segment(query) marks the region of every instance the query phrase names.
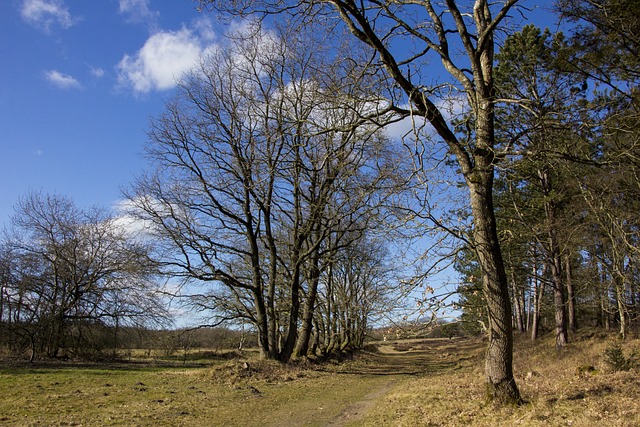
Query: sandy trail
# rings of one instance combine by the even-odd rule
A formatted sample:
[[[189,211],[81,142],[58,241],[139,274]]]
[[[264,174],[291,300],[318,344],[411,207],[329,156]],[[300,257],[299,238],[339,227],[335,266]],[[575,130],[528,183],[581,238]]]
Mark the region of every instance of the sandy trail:
[[[350,405],[341,412],[334,420],[327,424],[327,427],[337,427],[360,420],[369,410],[375,406],[377,401],[386,395],[407,376],[412,376],[421,374],[427,371],[428,367],[426,360],[429,356],[427,352],[418,350],[413,348],[408,348],[407,351],[397,351],[392,344],[385,344],[378,347],[379,353],[375,356],[376,362],[360,369],[357,373],[363,375],[382,375],[389,376],[389,379],[362,399]]]
[[[378,346],[378,352],[374,357],[374,361],[368,365],[360,367],[350,373],[362,375],[379,375],[388,376],[388,380],[360,400],[348,406],[334,419],[325,426],[330,427],[342,426],[362,420],[367,412],[396,387],[401,386],[402,382],[410,377],[419,376],[436,371],[454,368],[457,362],[447,357],[451,351],[455,354],[459,351],[465,351],[457,348],[461,343],[458,339],[448,340],[426,340],[404,341],[401,348],[391,343],[385,343]]]
[[[349,406],[333,420],[325,426],[330,427],[338,427],[343,426],[347,423],[357,421],[363,418],[366,413],[375,405],[377,401],[389,392],[396,384],[397,380],[390,380],[381,387],[366,396],[361,400]]]

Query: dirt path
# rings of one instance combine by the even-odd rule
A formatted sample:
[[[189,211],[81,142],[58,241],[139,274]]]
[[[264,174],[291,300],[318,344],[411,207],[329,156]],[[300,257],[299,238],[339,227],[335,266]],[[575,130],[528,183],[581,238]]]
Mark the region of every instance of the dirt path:
[[[376,404],[377,400],[384,396],[396,385],[397,381],[395,380],[390,380],[381,387],[366,396],[361,400],[349,406],[337,417],[328,424],[327,427],[339,427],[343,426],[347,423],[357,421],[363,418],[367,411],[371,409]]]
[[[295,427],[360,426],[378,416],[378,410],[388,407],[414,383],[438,373],[449,373],[464,364],[479,363],[468,359],[480,351],[470,349],[471,341],[425,339],[420,340],[379,343],[377,349],[357,355],[349,360],[287,367],[272,361],[255,360],[251,373],[247,375],[238,360],[221,361],[209,366],[154,366],[149,364],[113,366],[94,364],[83,366],[77,365],[0,367],[0,425],[14,426],[51,425],[95,425],[184,426],[196,425],[219,426],[290,426]]]
[[[394,343],[386,343],[378,346],[378,353],[372,355],[370,362],[353,369],[348,373],[360,375],[379,375],[388,376],[388,380],[360,400],[346,407],[337,417],[327,424],[327,427],[337,427],[356,422],[364,418],[367,412],[396,387],[401,386],[404,381],[412,377],[420,376],[439,371],[453,369],[457,364],[458,351],[464,353],[464,349],[458,346],[463,342],[456,339],[452,340],[426,340],[404,341],[400,344]]]

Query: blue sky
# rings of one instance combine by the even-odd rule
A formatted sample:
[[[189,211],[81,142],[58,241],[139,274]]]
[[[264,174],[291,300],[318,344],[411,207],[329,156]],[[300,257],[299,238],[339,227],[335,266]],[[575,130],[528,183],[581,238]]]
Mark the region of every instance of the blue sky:
[[[32,190],[69,195],[81,208],[95,205],[110,208],[121,198],[120,189],[130,183],[144,167],[143,150],[149,119],[163,111],[163,101],[171,96],[176,77],[192,66],[199,55],[218,38],[210,13],[198,13],[195,2],[188,0],[157,1],[139,0],[1,0],[0,5],[0,177],[0,224],[6,224],[19,197]]]
[[[193,0],[154,1],[150,0],[0,0],[0,9],[0,226],[6,224],[19,197],[33,191],[66,195],[83,208],[94,205],[110,208],[121,199],[121,188],[128,185],[144,167],[143,151],[149,119],[162,112],[164,100],[170,97],[177,77],[192,66],[205,49],[219,40],[223,28],[210,13],[199,13]]]

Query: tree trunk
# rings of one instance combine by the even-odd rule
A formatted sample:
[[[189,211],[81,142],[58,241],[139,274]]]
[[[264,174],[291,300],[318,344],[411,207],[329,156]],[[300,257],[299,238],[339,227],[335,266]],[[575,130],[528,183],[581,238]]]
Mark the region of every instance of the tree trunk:
[[[538,277],[537,268],[537,260],[533,267],[534,289],[533,317],[532,321],[531,334],[531,340],[534,341],[537,339],[539,332],[539,325],[541,313],[542,304],[542,300],[544,295],[545,285],[544,280]],[[544,276],[544,270],[543,273]]]
[[[607,331],[611,329],[610,309],[609,290],[609,285],[605,285],[601,293],[601,302],[600,306],[603,319],[604,327]]]
[[[625,293],[625,288],[624,279],[621,277],[616,277],[614,280],[614,284],[616,293],[617,305],[620,324],[619,334],[621,339],[626,339],[627,335],[627,323]]]
[[[493,198],[495,127],[495,113],[493,79],[493,41],[491,33],[491,41],[479,51],[479,61],[474,70],[475,88],[473,92],[476,101],[473,105],[475,116],[475,147],[472,153],[473,162],[469,163],[462,153],[456,155],[469,190],[471,210],[473,218],[473,238],[474,248],[482,273],[483,291],[487,307],[489,340],[485,361],[486,389],[488,398],[499,403],[521,403],[520,394],[513,375],[513,343],[512,312],[509,291],[509,287],[498,237]],[[491,20],[488,4],[477,1],[477,7],[474,11],[474,19],[479,28],[483,28]],[[454,152],[459,153],[459,147],[450,143],[450,147]]]
[[[261,293],[256,290],[254,293],[254,302],[256,309],[255,313],[258,332],[258,342],[261,358],[275,359],[273,349],[275,347],[275,343],[271,343],[272,347],[270,345],[268,324],[269,320],[273,322],[275,319],[268,319],[264,309],[264,300]]]
[[[568,343],[567,322],[565,303],[564,287],[561,274],[562,268],[561,256],[557,236],[556,211],[556,204],[552,198],[552,187],[549,169],[545,167],[546,168],[538,170],[538,174],[546,201],[544,206],[547,226],[547,258],[551,271],[554,294],[555,320],[556,326],[556,348],[560,349]]]
[[[265,358],[274,359],[274,354],[273,349],[270,345],[269,336],[269,322],[275,319],[269,319],[267,312],[263,292],[262,277],[262,271],[260,267],[260,251],[257,236],[253,226],[253,217],[249,203],[247,201],[243,208],[247,219],[246,226],[246,233],[251,252],[252,293],[254,305],[255,315],[258,331],[258,340],[261,357]],[[251,200],[248,196],[248,189],[245,189],[245,200]]]
[[[520,402],[520,395],[513,376],[512,353],[513,344],[512,321],[512,314],[507,280],[497,233],[492,196],[493,168],[489,171],[476,171],[472,178],[479,178],[469,180],[469,187],[474,220],[474,229],[473,234],[476,254],[483,273],[483,290],[487,306],[488,318],[489,341],[486,354],[485,367],[487,394],[490,399],[500,402]]]
[[[302,319],[302,326],[297,341],[296,346],[294,350],[293,357],[298,357],[307,356],[309,349],[309,344],[313,327],[313,320],[320,274],[319,263],[319,254],[315,253],[313,256],[306,301],[304,307]]]
[[[294,220],[292,232],[292,246],[290,255],[291,263],[293,267],[290,290],[290,305],[287,335],[282,349],[278,358],[284,362],[288,362],[293,353],[298,334],[298,324],[300,308],[300,295],[302,262],[301,255],[302,250],[306,237],[302,231],[304,219],[302,197],[302,183],[301,172],[302,168],[301,151],[301,147],[296,145],[292,185],[293,185],[293,205]]]
[[[515,268],[511,267],[511,283],[514,306],[516,326],[517,330],[521,333],[525,333],[524,310],[524,295],[522,291],[518,288],[516,280],[515,272]]]
[[[629,312],[629,318],[634,320],[640,318],[638,311],[637,292],[638,290],[637,285],[634,281],[634,277],[636,277],[632,268],[629,268],[627,282],[629,285],[629,297],[630,295],[629,303],[627,308]]]
[[[292,357],[298,335],[298,324],[300,308],[300,266],[297,258],[294,258],[294,264],[295,264],[292,281],[290,292],[291,292],[290,304],[291,304],[289,315],[287,335],[282,349],[279,356],[279,360],[283,362],[288,362]]]
[[[568,342],[567,324],[566,317],[564,287],[561,279],[560,262],[560,256],[556,251],[552,251],[552,257],[550,265],[552,274],[555,313],[556,335],[556,348],[560,349],[565,346]]]
[[[266,312],[268,321],[267,328],[268,353],[270,359],[276,359],[278,353],[277,336],[277,328],[276,299],[275,294],[278,277],[277,266],[278,262],[277,247],[273,234],[271,224],[271,210],[265,207],[264,212],[265,234],[268,243],[269,263],[269,276],[266,297]],[[273,184],[269,187],[272,188]]]
[[[530,290],[526,298],[526,332],[531,331],[532,315],[534,308],[534,301],[533,296],[535,292],[535,287],[531,286],[531,282],[528,281]]]
[[[112,353],[114,360],[117,356],[118,343],[119,323],[119,318],[116,314],[115,318],[114,337],[114,338],[113,352]]]
[[[571,264],[569,255],[568,254],[564,256],[565,266],[566,283],[567,295],[567,300],[568,322],[569,330],[575,332],[578,327],[576,317],[576,301],[573,286]]]

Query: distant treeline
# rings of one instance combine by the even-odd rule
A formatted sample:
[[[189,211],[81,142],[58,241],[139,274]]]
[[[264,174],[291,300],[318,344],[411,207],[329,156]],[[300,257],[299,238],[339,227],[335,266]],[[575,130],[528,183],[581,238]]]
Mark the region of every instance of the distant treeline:
[[[98,360],[117,360],[126,359],[135,351],[138,358],[161,356],[165,357],[188,352],[195,349],[204,349],[215,352],[256,348],[257,341],[256,334],[250,331],[246,332],[223,327],[187,329],[170,329],[154,330],[141,327],[126,326],[118,328],[96,321],[73,321],[66,326],[67,332],[61,342],[56,358],[67,359]],[[12,324],[3,321],[0,325],[0,354],[6,357],[27,359],[47,354],[47,340],[28,334],[30,326],[25,324]]]

